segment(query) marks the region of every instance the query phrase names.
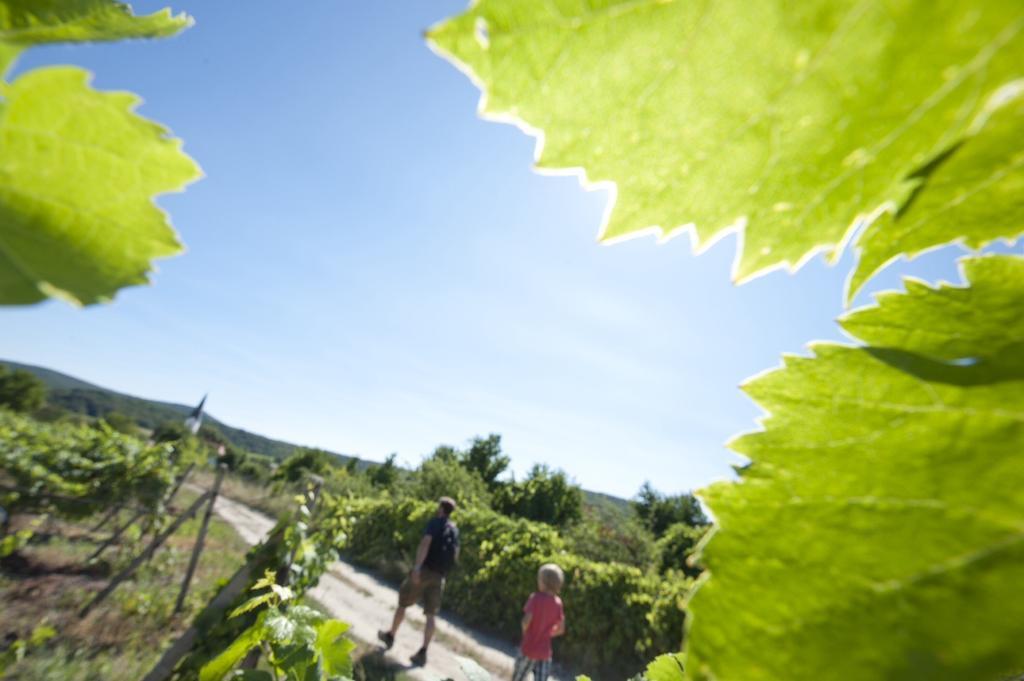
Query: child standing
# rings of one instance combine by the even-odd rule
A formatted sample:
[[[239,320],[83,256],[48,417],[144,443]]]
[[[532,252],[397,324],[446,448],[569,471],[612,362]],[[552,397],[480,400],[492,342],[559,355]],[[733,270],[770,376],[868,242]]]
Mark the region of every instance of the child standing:
[[[551,639],[565,633],[565,622],[562,602],[558,595],[564,582],[564,573],[556,564],[545,564],[539,568],[537,579],[537,591],[531,594],[524,607],[524,615],[522,621],[522,641],[519,655],[516,659],[512,681],[524,681],[532,670],[533,681],[546,681],[550,672],[552,656]]]

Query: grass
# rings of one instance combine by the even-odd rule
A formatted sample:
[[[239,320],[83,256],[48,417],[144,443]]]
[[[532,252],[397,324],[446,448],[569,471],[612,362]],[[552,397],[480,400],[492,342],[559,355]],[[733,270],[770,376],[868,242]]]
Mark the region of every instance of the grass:
[[[52,532],[40,535],[17,555],[0,563],[0,600],[3,604],[3,615],[0,619],[0,639],[26,638],[40,624],[55,628],[57,635],[41,647],[29,650],[23,659],[8,669],[6,678],[63,681],[133,681],[144,676],[166,646],[181,633],[224,581],[243,563],[248,547],[229,525],[213,516],[204,547],[182,614],[172,612],[183,579],[203,511],[183,525],[136,574],[81,620],[76,612],[143,548],[152,535],[144,535],[135,527],[95,562],[86,562],[98,542],[108,536],[117,523],[113,521],[94,535],[88,531],[98,518],[89,518],[79,523],[51,522]],[[173,504],[179,511],[187,507],[198,495],[183,488]],[[15,521],[23,526],[33,519],[19,516]],[[128,520],[127,512],[119,520]]]
[[[278,489],[273,486],[256,483],[229,472],[222,481],[221,493],[231,499],[244,504],[249,507],[260,511],[273,518],[279,518],[281,514],[294,510],[295,506],[293,498],[299,492],[295,490]],[[205,489],[211,488],[215,474],[211,471],[202,470],[194,472],[190,478],[191,482]]]

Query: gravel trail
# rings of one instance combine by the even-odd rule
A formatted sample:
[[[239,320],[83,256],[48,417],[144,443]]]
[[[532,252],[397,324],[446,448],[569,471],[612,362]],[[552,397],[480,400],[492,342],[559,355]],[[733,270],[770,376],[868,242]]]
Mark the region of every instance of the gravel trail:
[[[454,655],[470,657],[487,669],[499,680],[510,678],[515,651],[512,645],[473,631],[443,613],[438,617],[436,634],[429,650],[428,664],[423,668],[410,667],[408,660],[421,645],[424,617],[419,606],[409,609],[394,646],[385,656],[389,661],[406,669],[404,676],[418,681],[465,680]],[[376,630],[388,627],[397,601],[397,591],[393,586],[346,562],[340,561],[333,564],[310,595],[326,608],[332,616],[351,624],[350,636],[360,642],[377,644]],[[262,540],[275,523],[271,518],[229,498],[219,496],[214,511],[235,528],[241,537],[251,545]]]

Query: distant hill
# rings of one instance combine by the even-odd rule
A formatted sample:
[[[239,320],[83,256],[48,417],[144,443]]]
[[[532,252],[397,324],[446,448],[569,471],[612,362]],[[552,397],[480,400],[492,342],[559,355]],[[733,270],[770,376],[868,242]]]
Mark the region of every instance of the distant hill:
[[[120,393],[47,368],[0,359],[0,365],[30,372],[42,380],[48,388],[47,401],[53,405],[95,418],[101,418],[114,410],[133,419],[142,427],[152,429],[163,422],[184,420],[195,406],[152,400]],[[282,460],[288,457],[299,445],[269,438],[225,424],[207,413],[203,423],[215,426],[231,444],[244,450]],[[603,493],[583,490],[585,503],[600,513],[615,516],[627,516],[631,513],[629,501]],[[344,461],[356,457],[330,452]],[[360,461],[360,468],[376,465],[371,462]]]
[[[629,501],[624,499],[600,492],[587,490],[583,490],[584,499],[584,503],[600,513],[613,516],[623,520],[631,516],[633,512]]]
[[[193,406],[165,402],[136,397],[104,388],[50,369],[0,359],[0,365],[31,372],[46,384],[48,389],[47,400],[52,405],[92,417],[100,418],[114,410],[136,421],[142,427],[152,429],[164,421],[182,421],[193,410]],[[229,426],[207,413],[203,423],[215,426],[230,443],[244,450],[282,460],[290,455],[298,445],[265,437],[245,430]],[[333,453],[344,460],[354,458],[343,454]]]

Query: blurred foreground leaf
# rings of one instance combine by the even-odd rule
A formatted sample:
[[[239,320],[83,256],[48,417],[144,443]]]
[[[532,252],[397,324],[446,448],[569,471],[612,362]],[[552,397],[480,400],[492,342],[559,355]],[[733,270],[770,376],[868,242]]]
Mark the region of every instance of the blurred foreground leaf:
[[[1024,599],[1019,598],[1024,568],[1024,258],[991,255],[964,261],[965,287],[907,282],[907,292],[881,295],[878,306],[849,314],[840,323],[868,346],[814,344],[812,357],[786,357],[783,368],[751,380],[744,388],[768,413],[762,431],[741,437],[731,446],[752,460],[739,482],[718,484],[703,492],[719,523],[702,556],[710,575],[691,600],[686,670],[694,678],[761,680],[1000,679],[1024,669]]]

